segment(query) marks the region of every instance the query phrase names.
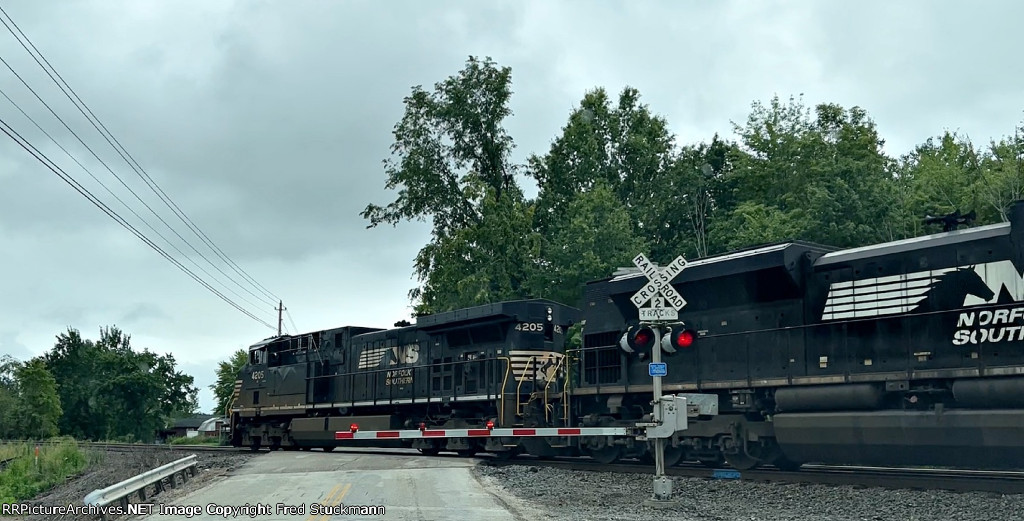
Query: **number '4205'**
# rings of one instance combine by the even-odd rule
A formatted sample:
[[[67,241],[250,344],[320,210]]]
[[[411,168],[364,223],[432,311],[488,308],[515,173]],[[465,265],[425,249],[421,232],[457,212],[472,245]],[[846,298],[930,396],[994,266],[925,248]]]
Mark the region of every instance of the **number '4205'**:
[[[543,323],[530,323],[524,322],[516,325],[514,329],[519,331],[534,332],[544,332],[544,327]],[[556,333],[561,334],[562,332],[562,327],[559,325],[554,325],[552,330]]]

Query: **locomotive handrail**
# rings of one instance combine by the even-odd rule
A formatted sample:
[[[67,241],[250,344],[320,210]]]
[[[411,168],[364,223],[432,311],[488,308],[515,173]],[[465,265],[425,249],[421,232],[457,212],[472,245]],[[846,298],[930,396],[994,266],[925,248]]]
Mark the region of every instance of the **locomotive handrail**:
[[[505,402],[506,388],[509,375],[511,372],[511,357],[496,357],[496,359],[500,359],[506,361],[506,367],[505,374],[502,381],[500,401],[501,403],[500,416],[502,421],[504,420],[505,410]]]
[[[522,406],[523,405],[520,400],[522,395],[521,388],[526,378],[526,376],[529,371],[530,367],[536,359],[536,356],[531,356],[528,361],[523,371],[523,376],[519,380],[517,387],[516,393],[517,409],[517,415],[523,415]]]
[[[547,422],[550,422],[550,416],[548,410],[548,401],[549,397],[548,390],[552,380],[548,379],[545,385],[544,391],[545,413],[545,418]],[[554,369],[554,373],[557,377],[558,372],[565,360],[564,356],[558,359],[559,360]],[[564,401],[564,394],[563,399]]]

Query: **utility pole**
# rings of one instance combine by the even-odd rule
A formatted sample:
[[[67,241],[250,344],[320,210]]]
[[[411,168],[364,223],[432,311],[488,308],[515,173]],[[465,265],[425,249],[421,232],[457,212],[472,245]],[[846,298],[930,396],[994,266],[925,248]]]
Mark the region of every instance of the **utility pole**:
[[[282,319],[283,305],[283,301],[279,301],[279,306],[277,310],[278,312],[278,324],[277,335],[280,336],[282,335]]]

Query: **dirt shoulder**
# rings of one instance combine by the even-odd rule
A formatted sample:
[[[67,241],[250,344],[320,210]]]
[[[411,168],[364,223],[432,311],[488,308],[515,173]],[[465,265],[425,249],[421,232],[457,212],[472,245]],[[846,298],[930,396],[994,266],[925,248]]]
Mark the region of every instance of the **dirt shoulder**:
[[[222,478],[257,454],[228,451],[223,452],[191,451],[185,446],[165,449],[128,451],[107,451],[100,449],[84,449],[89,452],[90,464],[84,472],[24,503],[30,505],[63,506],[72,505],[77,506],[84,505],[84,497],[95,490],[102,489],[139,474],[190,455],[195,454],[198,460],[195,477],[173,489],[169,488],[150,500],[167,503]],[[20,517],[0,516],[0,521],[40,521],[56,519],[69,520],[91,520],[95,517],[29,515]],[[154,487],[147,489],[147,497],[155,493]],[[134,495],[131,502],[139,502],[138,495]]]

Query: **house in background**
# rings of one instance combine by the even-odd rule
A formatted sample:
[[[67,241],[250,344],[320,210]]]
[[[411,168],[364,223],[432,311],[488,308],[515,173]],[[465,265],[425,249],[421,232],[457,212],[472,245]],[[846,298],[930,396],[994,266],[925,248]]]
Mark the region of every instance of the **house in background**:
[[[227,425],[227,419],[222,417],[211,417],[203,422],[197,429],[199,436],[210,437],[219,437],[223,428]]]
[[[157,437],[162,441],[166,442],[169,438],[184,437],[194,437],[200,434],[200,428],[206,421],[217,418],[213,415],[196,414],[191,416],[175,420],[171,427],[160,431]]]

